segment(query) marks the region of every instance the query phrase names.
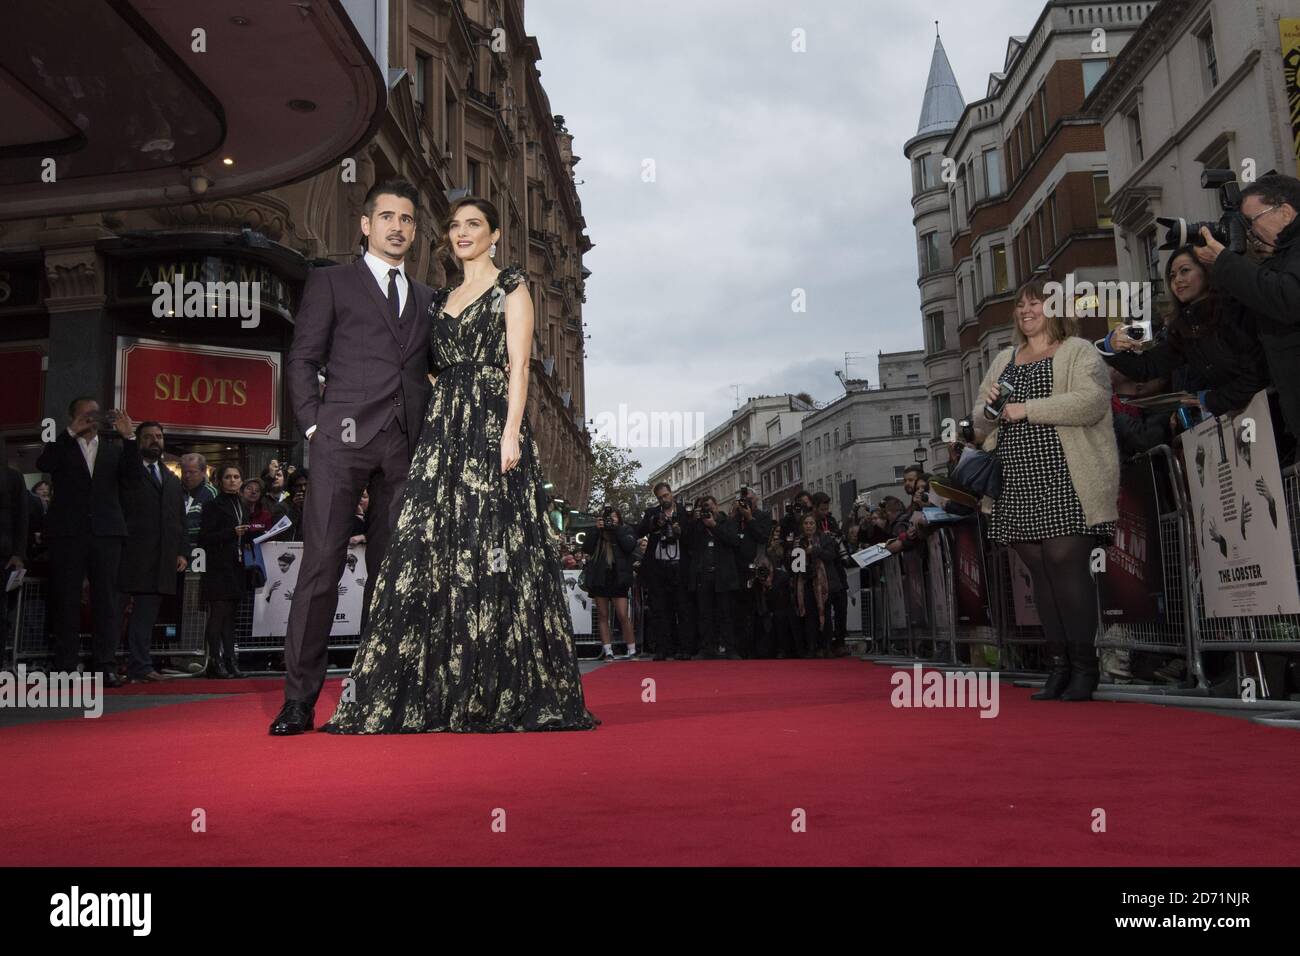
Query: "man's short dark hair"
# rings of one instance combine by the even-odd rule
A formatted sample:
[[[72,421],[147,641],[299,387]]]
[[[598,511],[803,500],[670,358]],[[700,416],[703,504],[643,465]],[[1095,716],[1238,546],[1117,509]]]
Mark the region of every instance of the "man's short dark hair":
[[[406,179],[394,178],[375,184],[367,193],[363,202],[363,214],[368,218],[373,215],[375,204],[378,197],[385,194],[392,195],[409,200],[418,212],[419,205],[419,196],[418,191],[414,185]]]
[[[288,486],[290,490],[300,484],[307,484],[309,476],[306,469],[302,468],[295,471],[288,481]]]
[[[147,420],[138,424],[136,429],[137,434],[147,428],[156,427],[160,432],[164,431],[163,427],[160,422],[152,420]]]
[[[1288,204],[1300,214],[1300,179],[1280,174],[1264,175],[1240,191],[1242,200],[1250,196],[1257,196],[1266,205],[1275,205]]]
[[[98,404],[98,399],[91,396],[78,396],[71,401],[68,407],[68,412],[69,418],[76,418],[78,413],[78,407],[84,403],[91,402]]]
[[[651,492],[657,497],[660,488],[667,488],[671,493],[671,487],[667,481],[662,481],[655,484]]]
[[[812,495],[812,501],[815,507],[830,503],[831,499],[827,493],[823,492],[818,492]]]
[[[795,493],[794,498],[796,500],[806,497],[812,500],[812,494],[810,491],[801,488]]]
[[[903,474],[905,475],[909,473],[914,473],[924,476],[924,468],[918,464],[912,464],[907,466],[903,470]]]

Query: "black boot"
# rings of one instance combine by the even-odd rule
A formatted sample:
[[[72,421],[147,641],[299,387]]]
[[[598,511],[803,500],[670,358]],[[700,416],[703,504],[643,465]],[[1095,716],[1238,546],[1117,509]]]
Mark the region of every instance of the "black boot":
[[[233,654],[224,659],[224,665],[229,677],[233,679],[245,679],[247,675],[238,669],[237,659]]]
[[[204,672],[204,677],[211,679],[228,679],[232,676],[227,670],[220,656],[216,655],[210,655],[207,666]]]
[[[1031,695],[1030,700],[1053,700],[1060,699],[1070,681],[1072,672],[1070,659],[1063,646],[1056,650],[1050,651],[1048,657],[1049,673],[1042,691]]]
[[[1100,670],[1095,646],[1091,643],[1074,645],[1069,648],[1071,674],[1068,686],[1059,698],[1064,701],[1090,701],[1100,681]]]

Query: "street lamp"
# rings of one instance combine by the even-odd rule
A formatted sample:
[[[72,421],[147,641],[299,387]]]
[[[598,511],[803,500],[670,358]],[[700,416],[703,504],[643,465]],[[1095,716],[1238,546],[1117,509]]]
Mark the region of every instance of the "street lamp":
[[[916,463],[924,468],[924,466],[928,458],[928,450],[924,445],[918,444],[918,445],[913,452]]]

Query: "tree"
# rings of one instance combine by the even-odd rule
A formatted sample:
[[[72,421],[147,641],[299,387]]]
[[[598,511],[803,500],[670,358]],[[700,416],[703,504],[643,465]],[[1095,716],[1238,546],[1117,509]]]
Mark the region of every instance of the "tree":
[[[648,486],[636,480],[636,473],[642,467],[639,460],[631,458],[629,449],[617,448],[606,438],[598,438],[592,441],[593,461],[591,475],[591,507],[593,511],[600,507],[607,505],[617,508],[623,515],[625,521],[636,521],[650,494]]]

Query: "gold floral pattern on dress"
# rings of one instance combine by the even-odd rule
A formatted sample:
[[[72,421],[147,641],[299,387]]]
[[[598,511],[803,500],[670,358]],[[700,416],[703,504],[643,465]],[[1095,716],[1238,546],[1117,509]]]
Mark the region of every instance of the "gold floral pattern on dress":
[[[430,360],[436,379],[390,544],[379,569],[366,627],[353,665],[354,699],[342,700],[324,730],[331,733],[480,732],[592,729],[600,722],[586,708],[559,559],[546,516],[548,499],[528,418],[521,425],[521,461],[507,475],[500,475],[500,440],[508,409],[504,299],[525,277],[518,265],[502,269],[492,287],[455,319],[441,311],[451,290],[438,289],[431,307]]]

